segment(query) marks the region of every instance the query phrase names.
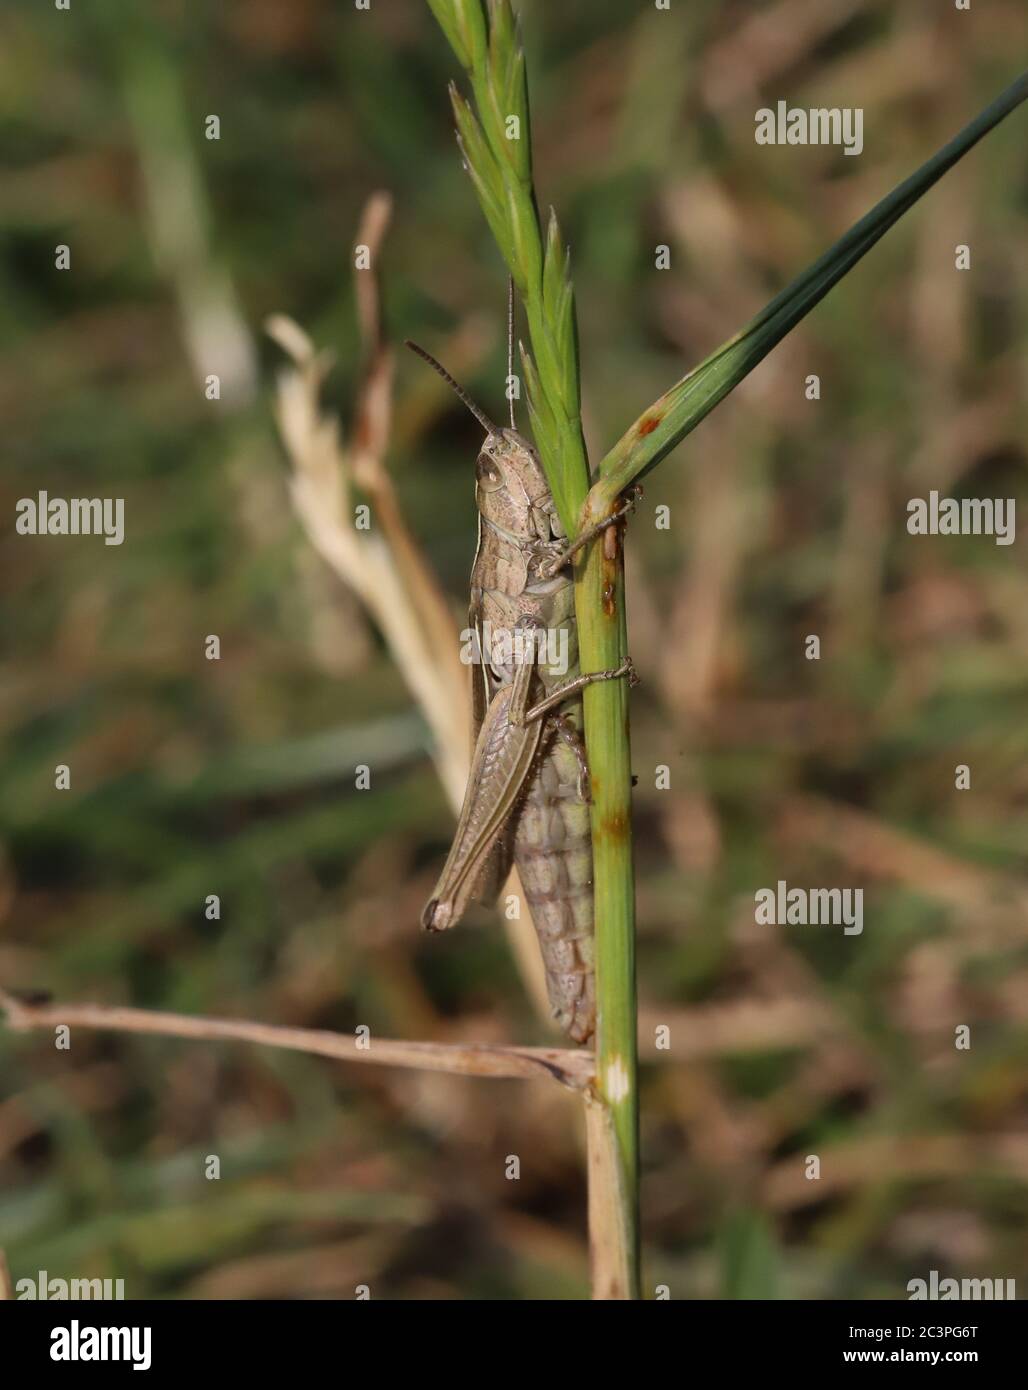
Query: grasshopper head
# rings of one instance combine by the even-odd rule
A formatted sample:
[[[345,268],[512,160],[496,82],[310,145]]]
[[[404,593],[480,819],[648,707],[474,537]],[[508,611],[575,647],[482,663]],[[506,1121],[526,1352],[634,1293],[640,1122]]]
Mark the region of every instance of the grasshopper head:
[[[483,444],[476,462],[476,501],[480,514],[497,528],[520,541],[549,541],[565,537],[538,454],[530,443],[516,430],[505,428],[491,430]]]
[[[530,443],[515,429],[496,426],[445,368],[428,351],[407,339],[405,344],[431,365],[446,381],[487,432],[476,463],[476,502],[481,516],[515,541],[544,542],[566,538],[539,457]]]

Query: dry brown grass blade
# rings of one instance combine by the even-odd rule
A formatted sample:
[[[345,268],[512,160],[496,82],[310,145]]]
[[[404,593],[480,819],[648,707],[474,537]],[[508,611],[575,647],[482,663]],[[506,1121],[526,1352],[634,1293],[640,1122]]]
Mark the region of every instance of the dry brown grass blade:
[[[994,912],[1000,905],[1011,908],[1011,919],[1021,936],[1028,911],[1028,885],[1023,880],[967,862],[910,832],[891,825],[874,816],[823,796],[805,795],[792,798],[779,809],[779,832],[786,841],[829,850],[850,866],[876,878],[894,881],[955,908],[979,913]]]
[[[772,1167],[762,1182],[762,1199],[771,1210],[793,1210],[863,1186],[871,1173],[877,1183],[950,1180],[974,1173],[993,1172],[1011,1176],[1023,1183],[1028,1177],[1028,1140],[1019,1133],[970,1136],[958,1135],[877,1136],[821,1149],[821,1178],[815,1183],[806,1178],[802,1156],[793,1156]]]
[[[320,410],[320,389],[332,362],[328,354],[317,352],[303,328],[282,314],[268,318],[265,329],[294,363],[279,375],[274,415],[292,465],[291,500],[311,543],[360,600],[384,636],[397,667],[422,710],[433,734],[433,756],[451,807],[459,812],[470,766],[471,738],[470,681],[459,657],[456,626],[447,599],[403,517],[385,460],[392,422],[393,353],[383,334],[377,263],[392,209],[388,193],[373,193],[360,219],[356,243],[368,247],[370,268],[356,273],[358,315],[365,358],[356,400],[354,439],[345,445],[336,420]],[[549,1020],[550,1011],[541,956],[528,913],[520,919],[504,920],[504,928],[525,986],[539,1015]],[[372,509],[371,530],[357,530],[352,511],[352,485],[358,486]],[[512,874],[504,892],[523,898],[516,874]]]
[[[669,1028],[676,1062],[812,1046],[827,1037],[845,1032],[844,1022],[836,1017],[830,1008],[813,997],[787,996],[768,1000],[748,999],[722,1004],[697,1005],[687,1010],[650,1007],[642,1010],[640,1016],[640,1054],[643,1059],[654,1058],[653,1041],[655,1028],[665,1026]]]
[[[396,1066],[456,1075],[532,1079],[547,1076],[574,1090],[584,1090],[593,1077],[593,1054],[579,1049],[518,1047],[475,1044],[436,1044],[370,1037],[365,1048],[357,1037],[339,1033],[252,1022],[93,1004],[28,1003],[0,988],[0,1008],[10,1029],[20,1031],[62,1026],[168,1036],[207,1041],[236,1041],[282,1048],[357,1064]]]

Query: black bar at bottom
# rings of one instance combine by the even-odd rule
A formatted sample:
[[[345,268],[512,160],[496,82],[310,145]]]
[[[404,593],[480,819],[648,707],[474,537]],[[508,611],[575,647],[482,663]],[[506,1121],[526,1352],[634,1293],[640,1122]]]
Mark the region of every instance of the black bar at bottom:
[[[573,1358],[577,1378],[595,1357],[602,1370],[616,1344],[618,1359],[640,1357],[640,1372],[658,1356],[671,1367],[777,1372],[871,1370],[897,1365],[998,1370],[1021,1354],[1024,1343],[1024,1306],[1016,1302],[686,1302],[605,1306],[567,1303],[393,1302],[371,1298],[365,1302],[0,1302],[0,1358],[8,1385],[30,1384],[66,1365],[69,1381],[88,1371],[153,1378],[221,1375],[300,1376],[304,1383],[380,1370],[394,1379],[408,1358],[416,1375],[450,1366],[455,1382],[491,1379],[486,1367],[499,1356],[506,1381],[523,1369],[525,1376],[554,1375],[565,1357]]]

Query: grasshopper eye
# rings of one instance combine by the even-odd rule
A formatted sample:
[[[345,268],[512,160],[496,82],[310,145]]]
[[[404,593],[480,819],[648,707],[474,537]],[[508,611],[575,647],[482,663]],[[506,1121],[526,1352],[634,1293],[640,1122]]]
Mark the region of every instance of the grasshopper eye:
[[[497,464],[486,453],[481,453],[478,457],[476,464],[476,479],[485,491],[492,491],[498,489],[503,483],[502,474]]]

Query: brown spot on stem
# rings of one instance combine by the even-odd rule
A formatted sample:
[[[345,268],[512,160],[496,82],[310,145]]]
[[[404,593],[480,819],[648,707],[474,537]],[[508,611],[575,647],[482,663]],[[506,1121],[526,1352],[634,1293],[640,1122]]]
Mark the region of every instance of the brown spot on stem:
[[[609,583],[604,586],[602,602],[603,611],[606,617],[613,617],[615,613],[615,584]]]
[[[615,812],[605,816],[600,820],[598,828],[598,836],[613,842],[624,842],[628,839],[629,823],[628,817],[623,812]]]
[[[639,422],[637,428],[637,435],[643,437],[654,431],[662,421],[663,416],[659,414],[652,414],[643,417]]]

